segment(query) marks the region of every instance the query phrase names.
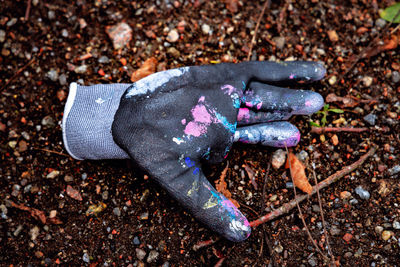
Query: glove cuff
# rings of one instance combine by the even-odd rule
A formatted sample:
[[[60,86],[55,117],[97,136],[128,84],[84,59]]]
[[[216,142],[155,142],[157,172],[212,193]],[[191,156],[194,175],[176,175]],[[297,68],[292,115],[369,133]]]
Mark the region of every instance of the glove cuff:
[[[119,106],[120,99],[123,94],[130,84],[116,84],[85,86],[81,86],[76,83],[70,83],[69,94],[65,106],[62,123],[63,142],[66,149],[72,157],[79,160],[90,159],[94,160],[107,159],[124,159],[129,158],[128,154],[117,145],[114,141],[111,132],[111,128],[114,116]]]

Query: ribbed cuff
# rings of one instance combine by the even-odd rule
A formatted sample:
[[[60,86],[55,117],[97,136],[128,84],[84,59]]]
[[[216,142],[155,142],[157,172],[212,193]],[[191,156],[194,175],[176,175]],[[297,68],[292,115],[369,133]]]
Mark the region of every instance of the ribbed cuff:
[[[64,146],[69,154],[74,158],[79,160],[90,159],[94,160],[107,159],[125,159],[129,158],[128,154],[117,145],[114,141],[111,132],[111,128],[114,116],[119,106],[121,96],[131,84],[110,84],[104,85],[102,84],[90,86],[81,86],[76,83],[71,83],[62,121],[62,129]]]

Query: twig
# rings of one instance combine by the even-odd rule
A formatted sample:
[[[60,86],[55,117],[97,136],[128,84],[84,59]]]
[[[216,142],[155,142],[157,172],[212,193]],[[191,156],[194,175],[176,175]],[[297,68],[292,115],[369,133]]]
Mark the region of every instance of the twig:
[[[336,262],[335,261],[335,258],[332,252],[329,242],[329,235],[327,231],[326,224],[324,217],[323,211],[321,198],[320,197],[319,189],[320,188],[316,187],[317,194],[321,217],[324,230],[324,232],[326,236],[326,242],[328,249],[328,251],[331,256],[332,263]],[[318,183],[315,172],[314,165],[313,168],[313,173],[315,184],[317,185]]]
[[[388,28],[390,27],[400,14],[400,9],[393,18],[390,23],[386,25],[384,29],[370,42],[368,46],[361,51],[356,58],[352,63],[349,68],[348,67],[344,74],[340,76],[339,81],[343,79],[354,67],[364,56],[367,51],[368,51],[375,45],[376,41],[382,37],[382,34],[388,32]],[[392,31],[395,32],[395,30]]]
[[[34,147],[33,149],[42,151],[55,154],[67,157],[71,157],[70,156],[61,152],[56,151],[52,150],[50,150],[42,148],[36,148]]]
[[[194,245],[193,246],[193,250],[196,251],[204,247],[209,246],[213,244],[219,240],[218,236],[216,239],[212,239],[204,241],[201,241]]]
[[[365,127],[361,128],[343,127],[318,127],[312,126],[310,131],[311,133],[322,134],[328,132],[349,132],[358,133],[366,131],[370,130],[369,129]]]
[[[305,228],[309,238],[314,246],[317,250],[320,255],[325,259],[329,259],[321,250],[318,246],[316,242],[312,236],[306,222],[305,221],[304,216],[299,205],[299,201],[297,199],[297,193],[296,186],[293,186],[294,196],[295,194],[296,205],[299,212],[299,214]],[[289,166],[290,174],[292,181],[293,185],[295,185],[295,184],[292,171],[291,162],[292,161],[288,160]],[[287,154],[288,156],[289,154],[287,147],[285,142],[285,147]],[[318,192],[318,187],[317,190]]]
[[[359,167],[371,156],[376,152],[377,148],[374,144],[367,153],[360,157],[360,159],[350,165],[346,166],[341,170],[330,176],[324,180],[313,187],[311,194],[307,194],[298,196],[294,199],[288,203],[286,203],[277,209],[255,220],[250,222],[251,227],[256,227],[264,223],[272,220],[287,213],[295,207],[297,202],[301,202],[310,196],[316,193],[317,186],[319,190],[324,188],[335,182],[346,175],[353,171]]]
[[[256,39],[257,32],[260,25],[261,20],[264,14],[267,7],[267,5],[269,9],[270,4],[270,0],[266,0],[265,4],[264,5],[260,15],[257,21],[256,28],[255,26],[254,34],[251,41],[249,50],[247,58],[247,61],[251,61],[250,60],[252,53],[253,46]]]
[[[31,7],[31,0],[28,0],[27,5],[26,11],[25,14],[25,21],[26,21],[28,20]]]
[[[44,49],[41,49],[38,54],[36,58],[32,58],[29,62],[18,70],[5,84],[0,90],[1,91],[2,91],[16,78],[29,66],[36,61],[37,57],[38,57],[43,53]]]

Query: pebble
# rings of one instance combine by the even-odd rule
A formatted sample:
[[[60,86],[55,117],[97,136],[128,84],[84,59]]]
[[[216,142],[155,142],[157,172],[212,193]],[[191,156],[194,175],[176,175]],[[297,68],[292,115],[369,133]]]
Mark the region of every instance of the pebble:
[[[395,166],[389,169],[388,172],[390,176],[392,176],[396,174],[400,173],[400,165],[395,165]]]
[[[392,236],[393,234],[393,232],[391,231],[386,230],[382,232],[382,239],[385,241],[389,240]]]
[[[349,258],[353,256],[352,252],[346,252],[344,255],[345,258]]]
[[[55,19],[55,12],[53,10],[49,10],[47,16],[48,14],[48,19],[52,20]]]
[[[337,42],[339,39],[339,37],[336,31],[334,30],[329,30],[327,33],[330,40],[330,41],[335,42]]]
[[[51,210],[49,214],[49,218],[52,219],[50,218],[55,218],[57,214],[57,210]]]
[[[69,175],[65,175],[64,180],[66,182],[71,182],[75,179],[73,177]]]
[[[4,42],[5,41],[6,33],[4,30],[0,30],[0,42]]]
[[[276,201],[278,196],[275,194],[276,195],[272,195],[269,199],[269,201],[273,202]]]
[[[103,200],[107,200],[109,195],[108,191],[107,190],[102,193],[102,198]]]
[[[167,50],[167,54],[171,55],[174,58],[178,58],[180,55],[179,49],[178,51],[175,47],[169,47]]]
[[[88,68],[88,66],[84,64],[74,69],[75,73],[80,74],[86,73]]]
[[[126,23],[124,22],[119,23],[119,24],[112,26],[106,28],[106,31],[110,38],[113,42],[114,50],[118,50],[125,47],[129,43],[132,38],[132,30],[130,26]]]
[[[286,184],[286,188],[293,188],[293,183],[291,182],[287,182]]]
[[[313,257],[309,259],[308,258],[308,263],[311,264],[309,265],[313,267],[317,265],[317,262],[316,261]]]
[[[119,217],[121,214],[121,212],[119,208],[117,207],[113,209],[114,216],[115,215]]]
[[[67,38],[69,35],[68,31],[65,29],[64,28],[61,32],[62,36],[65,38]]]
[[[51,69],[51,70],[47,72],[46,76],[51,80],[55,82],[56,81],[58,80],[59,76],[58,72],[54,69]]]
[[[148,218],[148,212],[145,212],[140,215],[140,220],[147,220]]]
[[[380,18],[376,20],[375,25],[380,28],[382,28],[386,25],[386,21],[384,19]]]
[[[341,230],[335,226],[333,226],[330,230],[331,235],[339,235],[341,232]]]
[[[53,179],[59,175],[60,173],[59,171],[55,170],[51,171],[46,177],[48,179]]]
[[[135,236],[133,240],[133,244],[136,245],[140,245],[140,243],[141,243],[139,238],[136,236]]]
[[[21,134],[21,137],[22,135],[25,140],[30,140],[30,136],[27,132],[23,131]]]
[[[394,83],[398,83],[400,80],[400,73],[398,71],[394,71],[393,70],[392,75],[391,79],[392,77],[392,82]]]
[[[82,260],[87,263],[91,262],[90,261],[89,255],[85,252],[82,257]]]
[[[23,225],[18,225],[17,229],[13,232],[13,235],[16,237],[19,235],[23,228]]]
[[[340,194],[340,198],[343,199],[347,199],[351,197],[351,193],[347,191],[342,191]]]
[[[58,80],[59,80],[60,85],[66,85],[67,83],[67,76],[64,74],[62,74],[60,75]]]
[[[139,248],[136,248],[136,256],[139,260],[143,260],[145,258],[146,254],[147,253],[143,250]]]
[[[88,176],[87,173],[83,173],[81,176],[82,180],[86,180]]]
[[[98,59],[98,63],[105,64],[105,63],[109,63],[110,61],[110,59],[106,56],[102,56]]]
[[[334,75],[330,77],[328,81],[330,85],[334,85],[337,81],[337,77]]]
[[[272,156],[272,167],[276,169],[279,169],[285,163],[286,159],[286,152],[284,150],[280,149],[279,149],[275,151]]]
[[[286,39],[284,38],[286,37],[278,36],[273,38],[272,37],[272,42],[274,42],[275,43],[277,48],[281,50],[284,48]]]
[[[377,116],[371,113],[365,116],[364,117],[363,119],[372,126],[374,126],[375,125]]]
[[[394,221],[392,225],[394,229],[399,230],[400,230],[400,222],[396,221]]]
[[[372,82],[373,82],[373,78],[369,76],[364,76],[366,77],[363,77],[362,81],[364,85],[364,86],[368,87],[371,86]]]
[[[360,196],[359,197],[362,199],[365,199],[366,200],[370,198],[370,193],[366,190],[361,187],[363,186],[358,186],[355,190],[356,194]]]
[[[203,24],[201,28],[203,33],[205,34],[209,34],[211,30],[211,27],[207,24]]]
[[[27,142],[23,140],[21,140],[20,142],[19,140],[18,147],[18,151],[21,153],[27,150],[28,149]]]
[[[8,21],[6,25],[9,27],[10,27],[16,24],[18,20],[16,19],[18,18],[13,18],[9,21]]]
[[[46,116],[42,119],[41,123],[43,126],[54,127],[55,125],[55,123],[53,119],[49,114],[48,116]]]
[[[376,228],[374,229],[377,234],[381,234],[382,233],[384,228],[383,227],[378,225],[379,226],[374,227]]]
[[[160,253],[155,250],[151,250],[147,259],[147,263],[150,263],[154,261],[158,258],[159,254]]]
[[[278,245],[274,248],[275,252],[277,252],[279,254],[283,252],[283,248],[282,245],[278,244],[280,245]]]
[[[31,240],[34,241],[36,240],[39,234],[40,230],[38,226],[34,226],[34,227],[30,229],[29,235],[31,236]]]
[[[309,156],[307,152],[303,150],[296,154],[297,157],[300,161],[305,162],[308,158]]]
[[[167,41],[172,43],[178,41],[179,39],[179,34],[177,30],[176,29],[172,29],[168,34],[166,38]]]
[[[167,261],[163,263],[162,266],[163,267],[170,267],[170,263]]]

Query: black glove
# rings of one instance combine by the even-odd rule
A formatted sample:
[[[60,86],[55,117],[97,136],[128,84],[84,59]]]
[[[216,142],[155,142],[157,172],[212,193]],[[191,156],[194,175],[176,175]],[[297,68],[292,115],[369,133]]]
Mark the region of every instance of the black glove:
[[[323,99],[319,94],[309,91],[286,89],[266,84],[291,80],[302,81],[312,81],[321,79],[325,74],[325,69],[320,64],[311,62],[247,62],[238,64],[225,64],[179,68],[153,74],[131,85],[108,85],[111,97],[97,97],[108,93],[100,85],[78,90],[75,84],[75,96],[67,101],[63,122],[64,140],[69,153],[79,159],[125,158],[127,153],[131,159],[145,170],[198,219],[215,231],[232,241],[242,241],[250,235],[251,230],[248,221],[232,203],[213,188],[204,175],[201,168],[201,161],[205,160],[214,163],[222,161],[235,141],[279,147],[297,145],[300,135],[296,127],[287,122],[282,121],[294,114],[310,114],[319,110],[323,104]],[[109,130],[111,117],[115,113],[112,125],[112,136],[118,146],[113,145]],[[84,111],[97,102],[96,111],[89,115]],[[117,112],[115,104],[124,90]],[[79,139],[81,135],[87,136],[83,146]],[[90,121],[82,127],[82,121]],[[79,91],[85,92],[79,96]]]

